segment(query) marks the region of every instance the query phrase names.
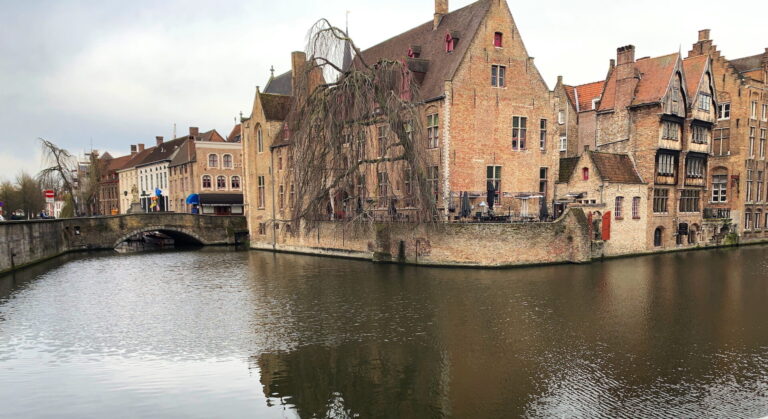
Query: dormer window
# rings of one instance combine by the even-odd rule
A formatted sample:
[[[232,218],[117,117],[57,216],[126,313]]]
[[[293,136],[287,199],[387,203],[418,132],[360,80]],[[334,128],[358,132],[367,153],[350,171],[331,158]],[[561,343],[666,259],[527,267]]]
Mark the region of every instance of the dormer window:
[[[450,53],[453,52],[455,45],[455,40],[449,32],[445,37],[445,48],[446,52]]]
[[[495,32],[494,37],[494,47],[500,48],[503,47],[503,34],[500,32]]]
[[[587,167],[583,167],[585,168],[582,168],[582,179],[585,181],[589,180],[589,170]]]
[[[414,45],[409,48],[407,52],[407,56],[410,58],[420,58],[421,48],[421,46]]]

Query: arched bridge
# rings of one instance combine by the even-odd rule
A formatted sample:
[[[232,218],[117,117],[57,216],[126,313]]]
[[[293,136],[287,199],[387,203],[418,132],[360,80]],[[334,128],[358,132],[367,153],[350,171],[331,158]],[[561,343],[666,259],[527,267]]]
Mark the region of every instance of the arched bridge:
[[[72,251],[95,249],[112,249],[128,238],[141,232],[160,231],[182,242],[206,245],[226,245],[236,244],[247,236],[246,218],[242,216],[209,216],[175,213],[146,213],[114,216],[48,220],[17,221],[0,223],[0,273],[43,260]]]

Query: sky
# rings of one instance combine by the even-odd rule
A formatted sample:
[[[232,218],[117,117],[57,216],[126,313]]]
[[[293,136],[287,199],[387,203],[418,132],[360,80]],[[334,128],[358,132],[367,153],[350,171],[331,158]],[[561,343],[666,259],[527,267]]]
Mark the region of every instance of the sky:
[[[359,47],[366,48],[433,18],[433,0],[332,0],[318,1],[296,0],[269,1],[193,0],[0,0],[0,180],[12,180],[21,169],[33,174],[41,168],[40,136],[80,155],[87,150],[109,151],[114,157],[129,153],[131,143],[155,144],[155,136],[173,137],[174,123],[180,136],[192,125],[227,136],[240,112],[249,115],[256,86],[266,85],[272,65],[278,74],[290,69],[290,51],[305,49],[307,32],[316,20],[324,17],[342,28],[349,10],[349,33]],[[567,84],[580,84],[603,79],[618,46],[634,44],[637,58],[690,50],[699,29],[710,28],[714,42],[727,58],[735,58],[762,53],[768,45],[768,33],[764,26],[768,3],[764,0],[746,0],[731,8],[725,1],[632,1],[624,0],[581,2],[571,0],[539,2],[509,0],[509,5],[529,53],[551,89],[561,74]],[[470,4],[473,0],[449,0],[450,11]]]

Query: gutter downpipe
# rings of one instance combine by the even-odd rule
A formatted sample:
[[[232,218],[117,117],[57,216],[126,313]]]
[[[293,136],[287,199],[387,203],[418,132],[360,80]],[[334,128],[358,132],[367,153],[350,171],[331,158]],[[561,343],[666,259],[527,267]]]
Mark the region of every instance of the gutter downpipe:
[[[272,244],[273,250],[276,250],[276,230],[275,205],[275,201],[274,162],[274,148],[270,146],[270,177],[271,181],[272,203],[272,215],[271,219],[272,223],[272,238],[273,242]]]

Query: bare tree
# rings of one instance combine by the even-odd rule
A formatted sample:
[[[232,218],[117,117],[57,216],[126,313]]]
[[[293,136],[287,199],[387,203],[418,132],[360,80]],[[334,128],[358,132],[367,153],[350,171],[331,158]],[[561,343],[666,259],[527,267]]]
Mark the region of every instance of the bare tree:
[[[355,222],[372,220],[367,189],[368,184],[379,184],[377,208],[394,208],[396,202],[408,202],[413,209],[414,221],[432,221],[438,217],[435,193],[427,183],[426,162],[426,141],[423,131],[418,85],[406,63],[383,59],[369,64],[346,33],[324,19],[317,22],[310,31],[308,37],[306,67],[295,75],[294,101],[281,134],[289,144],[292,162],[288,177],[298,190],[291,218],[302,221],[307,229],[311,229],[316,221],[327,218],[339,203],[345,206],[346,214],[355,214],[347,219]],[[345,50],[355,52],[354,64],[348,69],[343,66]],[[401,179],[405,187],[396,192],[390,183],[391,179]]]
[[[72,197],[76,197],[76,183],[77,161],[76,157],[66,150],[43,138],[39,138],[42,148],[43,164],[44,168],[38,173],[37,177],[40,182],[48,187],[58,190]],[[79,213],[76,204],[73,207],[73,215],[78,217]]]

